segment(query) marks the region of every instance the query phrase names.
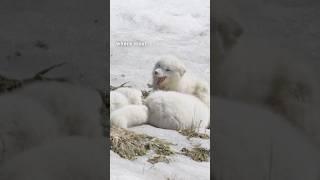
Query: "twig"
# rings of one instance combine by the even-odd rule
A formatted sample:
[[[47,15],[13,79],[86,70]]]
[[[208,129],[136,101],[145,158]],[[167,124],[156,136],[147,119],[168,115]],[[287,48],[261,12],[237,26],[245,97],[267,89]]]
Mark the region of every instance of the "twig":
[[[0,75],[0,92],[4,92],[13,90],[18,88],[25,84],[32,83],[36,81],[53,81],[64,82],[69,81],[65,78],[47,78],[42,76],[47,73],[51,70],[55,68],[59,67],[67,63],[63,62],[63,63],[57,64],[49,67],[37,73],[31,78],[21,79],[23,80],[11,79],[7,78],[6,76]]]
[[[50,71],[55,68],[62,66],[67,63],[65,62],[59,64],[53,65],[45,69],[40,71],[41,72],[36,73],[36,75],[32,78],[35,79],[42,79],[44,74],[48,73]]]
[[[132,87],[130,86],[124,86],[128,83],[129,83],[129,81],[124,83],[119,86],[114,86],[110,85],[110,87],[111,91],[124,87]]]

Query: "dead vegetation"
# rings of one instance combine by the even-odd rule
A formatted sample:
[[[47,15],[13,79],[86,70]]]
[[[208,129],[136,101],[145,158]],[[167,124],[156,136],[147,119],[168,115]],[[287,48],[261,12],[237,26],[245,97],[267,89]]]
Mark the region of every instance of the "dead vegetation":
[[[194,147],[190,149],[182,148],[180,152],[176,152],[171,149],[170,146],[172,143],[153,137],[144,134],[140,134],[120,128],[111,127],[110,139],[111,141],[111,150],[118,154],[121,157],[130,160],[134,160],[139,156],[143,156],[152,150],[155,154],[150,157],[147,161],[152,164],[155,164],[159,162],[170,163],[169,155],[180,154],[190,157],[192,160],[200,162],[208,161],[210,155],[210,151],[204,148],[200,147]]]
[[[146,155],[150,150],[154,151],[156,155],[159,155],[159,157],[156,157],[149,161],[155,162],[164,158],[160,156],[168,156],[176,153],[170,148],[171,143],[165,141],[160,139],[156,138],[143,134],[139,134],[120,128],[111,127],[110,135],[111,145],[111,150],[118,154],[120,157],[131,160],[138,158],[136,157]]]
[[[170,161],[168,157],[164,155],[155,154],[155,155],[148,159],[148,162],[152,164],[155,164],[161,162],[165,163],[169,163]]]
[[[133,86],[126,85],[130,82],[126,82],[118,86],[116,86],[110,85],[110,89],[111,91],[124,87],[128,87],[129,88]]]
[[[122,84],[118,86],[110,85],[110,91],[116,90],[120,88],[127,87],[127,88],[131,88],[133,87],[127,84],[130,82],[124,82],[126,83],[122,83]],[[151,92],[151,90],[141,90],[141,92],[143,96],[143,98],[146,98]]]
[[[193,125],[189,128],[183,129],[179,129],[178,131],[181,135],[186,136],[189,141],[191,139],[189,138],[194,138],[209,139],[210,137],[209,135],[205,133],[201,133],[200,130],[200,126],[202,122],[201,120],[199,123],[200,124],[191,124]]]
[[[187,139],[194,138],[208,139],[210,138],[208,134],[202,133],[201,133],[194,128],[191,128],[187,129],[182,129],[177,131],[184,136],[188,137],[187,138]]]
[[[210,152],[210,151],[204,148],[200,147],[194,147],[190,149],[184,148],[181,149],[181,154],[182,154],[189,157],[195,161],[202,162],[207,161],[209,160]]]
[[[26,84],[27,84],[39,81],[54,81],[65,82],[68,80],[64,78],[50,78],[43,76],[46,74],[50,71],[61,66],[65,64],[66,63],[62,63],[54,65],[42,70],[34,75],[33,77],[20,80],[19,79],[15,79],[9,78],[3,75],[0,75],[0,93],[8,92],[21,87]]]
[[[147,90],[141,90],[143,97],[143,98],[147,98],[151,92],[149,89],[149,91]]]

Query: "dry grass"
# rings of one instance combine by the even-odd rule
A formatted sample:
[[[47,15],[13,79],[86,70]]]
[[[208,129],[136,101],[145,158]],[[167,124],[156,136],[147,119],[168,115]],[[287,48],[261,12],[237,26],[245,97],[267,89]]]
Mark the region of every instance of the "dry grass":
[[[174,150],[173,152],[170,147],[171,143],[166,142],[166,141],[143,134],[139,134],[129,131],[125,129],[112,127],[110,133],[111,146],[111,150],[120,155],[120,157],[131,160],[136,158],[137,156],[141,156],[146,155],[148,151],[153,150],[157,155],[168,156],[174,154]]]
[[[152,91],[150,90],[141,90],[142,94],[144,99],[147,98]]]
[[[200,147],[195,147],[191,149],[192,150],[186,148],[182,148],[181,151],[182,154],[189,157],[195,161],[201,162],[206,161],[208,161],[210,155],[210,151],[204,148]]]
[[[187,138],[187,139],[194,138],[208,139],[210,138],[208,134],[198,132],[195,128],[192,128],[188,129],[182,129],[177,131],[184,136],[188,137]]]
[[[10,79],[4,76],[1,76],[0,74],[0,92],[2,93],[10,91],[19,87],[21,87],[22,83],[21,81],[13,79]]]
[[[155,155],[148,159],[148,162],[152,164],[155,164],[159,162],[169,163],[170,161],[167,156],[163,155],[155,154],[157,155]]]

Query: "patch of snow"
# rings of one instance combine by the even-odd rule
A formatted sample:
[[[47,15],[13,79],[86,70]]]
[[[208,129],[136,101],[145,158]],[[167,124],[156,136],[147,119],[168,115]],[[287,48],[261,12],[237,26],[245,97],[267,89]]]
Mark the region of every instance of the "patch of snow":
[[[139,157],[136,159],[131,161],[126,159],[121,158],[121,157],[112,151],[110,151],[110,178],[113,180],[133,180],[131,179],[147,180],[151,179],[160,180],[170,178],[168,179],[183,180],[194,180],[192,179],[206,180],[210,179],[210,162],[197,162],[186,156],[180,154],[176,154],[169,157],[170,161],[168,164],[161,162],[154,164],[147,162],[148,158],[150,158],[154,153],[148,153],[147,155]],[[139,133],[145,134],[165,140],[174,144],[170,146],[174,151],[179,152],[183,147],[190,148],[199,145],[204,148],[209,149],[210,147],[210,140],[206,139],[192,138],[189,140],[184,136],[180,134],[176,131],[157,128],[149,125],[140,126],[129,128],[129,130]],[[201,130],[200,132],[209,134],[211,130]],[[194,170],[196,167],[196,171]]]

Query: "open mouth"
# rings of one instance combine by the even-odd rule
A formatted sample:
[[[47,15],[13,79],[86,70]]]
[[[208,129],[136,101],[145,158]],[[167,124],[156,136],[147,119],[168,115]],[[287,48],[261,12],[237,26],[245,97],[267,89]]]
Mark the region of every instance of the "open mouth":
[[[165,75],[164,77],[157,77],[156,80],[156,84],[159,85],[166,79]]]

